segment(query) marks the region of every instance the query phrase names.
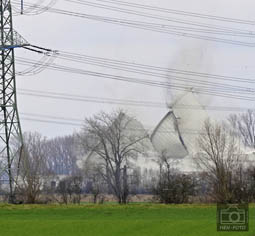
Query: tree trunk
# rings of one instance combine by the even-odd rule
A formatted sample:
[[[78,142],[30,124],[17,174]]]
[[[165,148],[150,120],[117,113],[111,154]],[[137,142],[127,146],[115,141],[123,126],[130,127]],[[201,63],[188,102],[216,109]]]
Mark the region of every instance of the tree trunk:
[[[123,195],[122,203],[125,204],[127,203],[128,191],[128,186],[127,173],[127,169],[125,164],[123,172],[123,193],[122,197]]]

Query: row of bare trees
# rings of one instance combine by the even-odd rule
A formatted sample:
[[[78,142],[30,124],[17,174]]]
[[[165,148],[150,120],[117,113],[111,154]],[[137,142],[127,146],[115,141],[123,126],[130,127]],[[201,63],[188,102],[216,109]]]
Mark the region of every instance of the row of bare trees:
[[[252,156],[245,153],[250,150],[254,151],[255,145],[255,111],[250,110],[245,113],[238,115],[232,114],[225,122],[217,122],[209,119],[204,122],[202,131],[197,139],[198,150],[194,157],[197,168],[197,172],[189,175],[185,175],[174,168],[176,160],[161,153],[158,160],[160,171],[160,177],[154,191],[161,202],[168,203],[181,203],[189,201],[189,197],[194,196],[201,200],[202,198],[211,201],[223,203],[249,202],[255,200],[255,163]]]
[[[19,172],[18,178],[15,178],[15,195],[18,196],[16,200],[14,198],[12,202],[20,202],[35,203],[38,199],[38,197],[51,181],[54,180],[57,175],[77,175],[78,169],[76,162],[77,155],[75,153],[75,144],[76,135],[56,138],[49,140],[44,137],[40,134],[36,132],[28,132],[23,134],[23,139],[24,143],[20,159],[19,166],[13,165],[12,169],[19,169],[18,174]],[[0,175],[0,184],[4,181],[8,183],[9,175]],[[5,187],[2,193],[7,192],[7,197],[9,194],[8,189]]]
[[[95,197],[95,202],[97,201],[97,197],[102,191],[110,193],[114,195],[119,203],[127,203],[128,197],[130,190],[129,175],[133,170],[137,157],[141,154],[145,153],[145,143],[148,142],[148,135],[139,122],[126,114],[120,110],[110,114],[102,113],[96,115],[92,118],[86,119],[84,127],[81,134],[48,140],[37,133],[28,133],[24,134],[24,147],[19,168],[19,177],[16,183],[17,189],[17,193],[23,202],[35,203],[43,190],[49,188],[49,183],[61,175],[66,177],[62,180],[58,181],[55,191],[60,194],[63,201],[66,203],[72,189],[69,185],[75,186],[74,181],[82,178],[86,178],[86,184],[91,183],[91,191]],[[77,165],[77,160],[79,156],[88,156],[84,169],[81,174],[81,169]],[[72,180],[67,176],[73,176]],[[82,188],[79,183],[80,189]]]
[[[145,178],[136,163],[140,155],[145,156],[151,147],[148,134],[141,124],[134,118],[128,115],[123,110],[119,110],[108,114],[103,112],[85,120],[83,130],[78,134],[49,140],[36,133],[24,133],[24,145],[19,170],[19,177],[16,183],[16,193],[25,202],[33,203],[38,201],[39,196],[46,188],[48,194],[59,194],[57,200],[65,203],[72,202],[80,202],[82,192],[88,192],[92,194],[96,203],[103,194],[113,194],[121,205],[128,202],[128,195],[140,192],[153,192],[159,201],[167,203],[178,203],[189,202],[190,196],[209,195],[211,200],[219,202],[237,202],[253,200],[255,195],[255,167],[251,164],[247,165],[244,149],[248,148],[255,149],[255,111],[250,111],[240,115],[231,115],[227,121],[220,123],[209,120],[205,121],[202,131],[197,140],[199,149],[194,158],[198,167],[198,172],[194,174],[184,174],[174,168],[175,164],[171,158],[162,153],[158,155],[159,170],[152,171]],[[79,157],[84,161],[77,165]],[[55,185],[48,184],[55,181]]]

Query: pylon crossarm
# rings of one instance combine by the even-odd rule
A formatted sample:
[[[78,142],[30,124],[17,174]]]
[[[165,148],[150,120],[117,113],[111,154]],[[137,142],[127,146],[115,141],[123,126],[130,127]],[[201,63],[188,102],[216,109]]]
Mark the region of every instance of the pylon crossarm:
[[[11,45],[9,46],[0,46],[0,50],[7,50],[17,48],[22,48],[26,46],[30,46],[28,45]]]
[[[2,34],[0,36],[0,40],[1,44],[0,46],[0,50],[7,50],[17,48],[22,48],[30,45],[27,40],[22,37],[18,32],[13,30],[13,34],[6,34],[8,35]]]

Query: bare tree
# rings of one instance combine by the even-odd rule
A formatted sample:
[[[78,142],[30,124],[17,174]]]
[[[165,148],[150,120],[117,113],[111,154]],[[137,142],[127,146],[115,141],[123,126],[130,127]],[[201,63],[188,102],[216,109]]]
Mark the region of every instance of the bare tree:
[[[82,143],[85,150],[90,150],[91,152],[88,158],[92,159],[95,162],[101,167],[101,174],[105,181],[106,181],[117,198],[119,203],[127,203],[127,198],[129,193],[128,184],[128,171],[131,161],[137,158],[138,154],[144,152],[144,141],[148,137],[147,133],[139,122],[133,118],[127,115],[122,111],[121,110],[108,114],[102,112],[92,118],[86,120],[85,125],[83,130],[85,139]]]
[[[93,196],[93,203],[97,203],[99,197],[103,198],[104,193],[108,192],[107,191],[107,183],[103,177],[101,173],[103,173],[103,171],[101,168],[101,166],[96,164],[97,163],[89,162],[85,162],[84,164],[83,171],[84,169],[84,174],[88,187],[87,186],[87,191],[91,193]]]
[[[130,176],[130,193],[135,195],[136,194],[141,193],[143,191],[142,188],[142,176],[141,169],[140,167],[136,167],[132,169],[132,174]]]
[[[161,179],[162,175],[165,175],[170,182],[171,175],[172,173],[170,172],[174,172],[176,166],[179,162],[180,161],[172,156],[169,156],[167,151],[162,151],[157,157],[156,162],[159,166],[160,177]]]
[[[71,176],[63,179],[59,182],[57,189],[57,193],[60,194],[62,201],[64,204],[68,204],[69,202],[73,203],[77,203],[80,204],[81,198],[82,188],[83,182],[83,178],[80,176]]]
[[[213,187],[213,196],[216,201],[221,202],[233,202],[237,201],[236,196],[236,192],[235,186],[237,186],[237,179],[238,173],[242,173],[242,166],[240,161],[242,156],[238,142],[235,137],[226,126],[220,124],[214,123],[207,119],[204,124],[203,130],[198,139],[198,143],[200,150],[195,159],[197,163],[201,170],[205,171],[208,182],[210,182]],[[239,192],[240,193],[241,189],[240,187]]]
[[[255,148],[255,111],[253,110],[249,110],[245,113],[241,114],[237,115],[238,114],[233,114],[229,116],[228,120],[235,134],[236,135],[241,137],[242,139],[243,144],[248,147]]]
[[[25,202],[30,203],[35,203],[42,189],[44,182],[49,176],[49,172],[47,168],[46,161],[46,153],[47,151],[45,147],[45,139],[40,134],[35,132],[36,133],[24,133],[24,147],[20,165],[20,173],[18,181],[18,189],[21,195],[25,198]]]
[[[166,204],[173,203],[180,204],[178,203],[183,203],[188,201],[188,197],[194,193],[194,189],[195,187],[192,176],[185,175],[180,173],[176,167],[176,164],[178,164],[179,160],[168,154],[170,152],[162,151],[156,160],[159,165],[159,178],[157,183],[155,187],[153,187],[154,193],[159,201]]]
[[[59,137],[49,140],[47,140],[46,144],[48,148],[47,155],[47,164],[49,169],[56,174],[61,175],[70,175],[74,176],[78,175],[78,168],[76,163],[77,161],[77,147],[76,142],[75,135],[68,135],[70,136]]]
[[[154,190],[154,194],[156,195],[156,199],[157,199],[162,203],[168,204],[173,203],[177,204],[186,203],[189,201],[189,196],[193,196],[195,193],[195,189],[196,185],[194,179],[192,175],[186,175],[179,172],[170,173],[169,175],[165,172],[163,172],[161,177]]]

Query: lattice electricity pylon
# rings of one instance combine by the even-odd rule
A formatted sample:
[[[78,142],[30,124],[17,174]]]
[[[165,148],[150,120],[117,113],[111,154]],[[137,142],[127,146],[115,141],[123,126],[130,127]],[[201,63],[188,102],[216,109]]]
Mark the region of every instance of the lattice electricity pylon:
[[[18,170],[21,154],[23,144],[22,135],[17,106],[16,90],[15,71],[14,48],[26,46],[27,42],[13,30],[11,2],[10,0],[0,0],[0,38],[1,42],[0,49],[0,76],[1,74],[0,83],[0,166],[0,170],[4,171],[7,176],[9,183],[9,202],[14,202],[16,181],[15,181],[18,175]]]

